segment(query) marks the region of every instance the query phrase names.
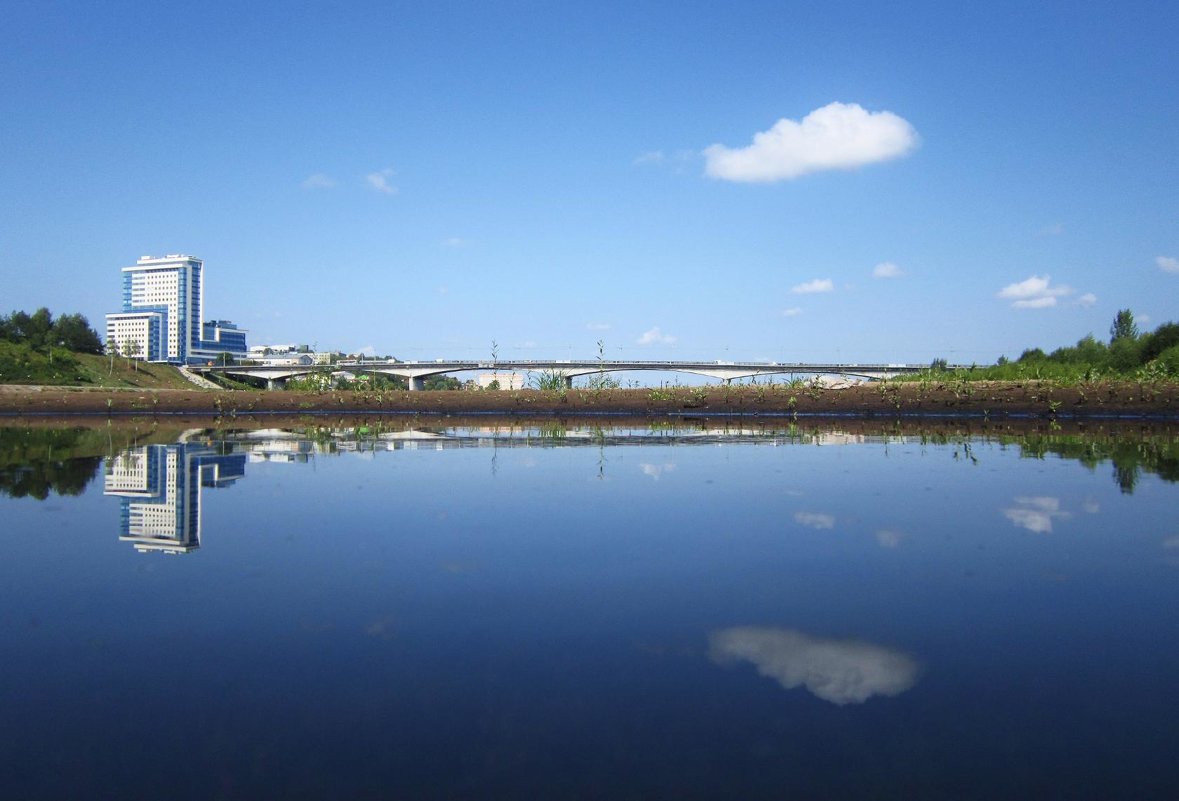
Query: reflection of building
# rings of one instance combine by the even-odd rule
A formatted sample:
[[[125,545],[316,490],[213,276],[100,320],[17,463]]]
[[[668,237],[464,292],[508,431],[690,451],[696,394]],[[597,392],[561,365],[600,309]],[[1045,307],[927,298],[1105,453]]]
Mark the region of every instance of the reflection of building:
[[[103,494],[118,496],[121,500],[120,541],[131,542],[139,552],[189,553],[201,545],[201,487],[226,487],[245,475],[245,454],[221,453],[208,446],[184,443],[171,445],[155,445],[132,448],[107,461]]]

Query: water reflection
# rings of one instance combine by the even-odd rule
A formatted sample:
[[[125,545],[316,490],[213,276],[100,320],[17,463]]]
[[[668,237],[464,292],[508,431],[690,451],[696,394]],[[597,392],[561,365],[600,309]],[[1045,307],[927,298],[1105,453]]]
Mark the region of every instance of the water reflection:
[[[103,494],[121,498],[119,541],[131,543],[138,552],[188,553],[201,547],[201,489],[229,486],[245,475],[245,455],[222,452],[210,444],[179,443],[172,445],[151,445],[128,449],[106,463]]]
[[[903,651],[856,640],[842,640],[817,637],[793,629],[747,626],[717,630],[710,635],[710,657],[719,664],[732,664],[744,661],[753,664],[761,675],[772,678],[788,690],[803,686],[816,697],[838,705],[862,703],[874,696],[896,696],[913,687],[919,676],[919,665],[913,657]]]
[[[1053,519],[1065,519],[1069,517],[1069,513],[1061,511],[1059,497],[1018,497],[1014,499],[1017,506],[1004,509],[1004,516],[1015,525],[1036,533],[1053,533]]]

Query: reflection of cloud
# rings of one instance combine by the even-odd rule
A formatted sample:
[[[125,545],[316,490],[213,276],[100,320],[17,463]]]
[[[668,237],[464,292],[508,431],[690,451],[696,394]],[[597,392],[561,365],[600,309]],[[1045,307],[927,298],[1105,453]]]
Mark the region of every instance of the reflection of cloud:
[[[1162,548],[1170,550],[1175,549],[1179,549],[1179,535],[1168,538],[1162,542]]]
[[[1082,504],[1082,510],[1090,514],[1097,514],[1100,510],[1100,505],[1095,499],[1086,499]]]
[[[919,667],[912,657],[901,651],[855,640],[840,640],[819,638],[794,630],[769,627],[736,627],[713,632],[710,636],[710,657],[720,665],[746,661],[753,664],[761,675],[776,679],[786,690],[802,686],[819,698],[838,705],[863,702],[874,695],[895,696],[909,689],[916,683]]]
[[[904,537],[904,533],[891,529],[884,529],[876,531],[875,536],[877,541],[880,546],[890,548],[894,548],[898,547]]]
[[[675,471],[676,463],[665,463],[658,465],[656,464],[644,463],[639,465],[643,474],[651,477],[657,481],[663,473]]]
[[[794,520],[801,525],[816,529],[823,530],[833,529],[835,524],[835,520],[834,516],[828,514],[807,512],[796,512],[793,516]]]
[[[1053,518],[1067,518],[1069,514],[1060,510],[1060,503],[1058,498],[1052,497],[1018,497],[1014,500],[1019,506],[1008,508],[1003,510],[1004,515],[1015,525],[1036,533],[1051,533],[1053,529]]]

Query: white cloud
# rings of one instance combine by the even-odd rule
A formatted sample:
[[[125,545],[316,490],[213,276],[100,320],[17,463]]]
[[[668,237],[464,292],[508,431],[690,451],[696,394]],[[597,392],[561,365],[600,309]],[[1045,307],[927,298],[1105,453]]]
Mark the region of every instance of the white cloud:
[[[1179,536],[1172,536],[1162,541],[1162,548],[1170,550],[1175,549],[1179,549]]]
[[[665,159],[665,153],[661,150],[655,150],[642,153],[633,160],[633,165],[640,165],[657,164],[662,163]]]
[[[834,528],[835,524],[835,520],[834,516],[822,513],[802,512],[797,512],[792,516],[796,523],[811,528],[819,530],[829,530]]]
[[[328,175],[321,173],[314,173],[301,182],[301,186],[306,189],[325,189],[334,188],[338,183]]]
[[[905,156],[918,146],[919,138],[913,126],[902,118],[888,111],[870,112],[858,105],[835,102],[811,112],[799,122],[782,118],[769,131],[755,133],[750,146],[732,149],[716,143],[704,150],[707,176],[724,180],[744,182],[769,182],[793,179],[809,173],[837,169],[848,169]]]
[[[398,188],[389,183],[389,179],[396,173],[392,168],[384,168],[386,169],[370,173],[366,177],[366,181],[373,190],[386,194],[397,194]]]
[[[816,279],[796,285],[791,290],[792,293],[801,294],[809,294],[830,292],[834,290],[833,280],[829,279]]]
[[[595,322],[586,323],[586,329],[594,331],[605,331],[611,329],[611,325],[607,323]]]
[[[905,535],[901,532],[893,529],[883,529],[875,531],[875,537],[878,543],[881,547],[892,548],[898,547]]]
[[[1048,275],[1038,276],[1033,275],[1021,282],[1014,283],[1005,287],[998,293],[997,297],[1004,299],[1012,300],[1012,308],[1044,308],[1056,306],[1058,298],[1072,294],[1074,290],[1070,287],[1064,285],[1052,286]]]
[[[905,275],[904,271],[897,265],[891,262],[880,262],[873,269],[873,277],[879,279],[885,279],[898,278]]]
[[[654,344],[673,345],[677,341],[676,337],[669,335],[663,333],[659,327],[655,327],[643,333],[636,341],[637,344],[645,346]]]
[[[1061,236],[1066,230],[1064,224],[1056,223],[1045,226],[1038,232],[1043,236]]]
[[[1165,272],[1175,273],[1179,273],[1179,259],[1174,257],[1158,256],[1155,260],[1158,267]]]
[[[803,310],[799,307],[793,307],[782,310],[782,316],[787,317],[794,317],[802,314]]]
[[[796,630],[750,626],[719,630],[710,633],[710,658],[719,665],[746,661],[752,663],[761,675],[774,679],[786,690],[803,686],[818,698],[839,705],[864,702],[875,695],[896,696],[910,689],[917,681],[920,666],[911,656],[899,650],[854,640],[839,640],[815,637]]]
[[[658,464],[642,463],[640,466],[641,471],[644,475],[652,478],[657,481],[665,473],[673,472],[676,468],[676,463],[668,463]]]
[[[1058,498],[1042,496],[1039,497],[1018,497],[1014,499],[1018,506],[1009,508],[1003,510],[1004,515],[1015,525],[1036,533],[1051,533],[1053,529],[1053,519],[1068,518],[1070,514],[1060,510],[1060,502]]]
[[[1077,304],[1083,307],[1088,308],[1096,304],[1097,300],[1097,296],[1092,293],[1087,293],[1077,298]]]
[[[465,239],[458,237],[449,237],[441,242],[442,246],[447,248],[456,249],[465,247],[468,243]]]
[[[368,357],[373,357],[377,355],[376,349],[373,345],[369,344],[353,351],[353,353],[362,355]]]

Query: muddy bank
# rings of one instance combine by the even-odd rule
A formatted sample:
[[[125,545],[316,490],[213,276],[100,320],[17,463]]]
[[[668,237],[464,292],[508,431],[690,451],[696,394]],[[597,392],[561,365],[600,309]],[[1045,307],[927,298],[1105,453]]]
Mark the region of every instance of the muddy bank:
[[[1052,382],[1017,382],[875,383],[836,389],[813,386],[764,385],[556,391],[330,391],[326,392],[165,390],[110,390],[8,386],[0,387],[0,414],[7,416],[55,417],[188,416],[216,418],[276,415],[345,414],[393,414],[453,416],[558,417],[583,415],[632,417],[727,416],[848,416],[870,418],[938,417],[1085,419],[1128,417],[1179,421],[1179,383],[1097,382],[1065,386]]]

